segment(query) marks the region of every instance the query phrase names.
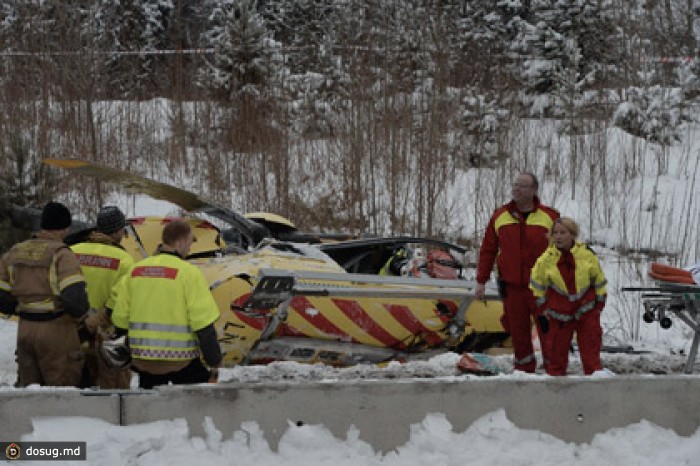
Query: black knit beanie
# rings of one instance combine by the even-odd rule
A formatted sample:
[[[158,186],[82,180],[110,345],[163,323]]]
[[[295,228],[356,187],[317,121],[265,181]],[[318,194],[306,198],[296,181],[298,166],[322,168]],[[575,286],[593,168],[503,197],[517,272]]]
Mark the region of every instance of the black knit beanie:
[[[104,206],[99,212],[97,216],[97,230],[108,235],[112,234],[122,229],[126,226],[126,217],[118,207],[114,206]]]
[[[71,214],[67,207],[61,203],[52,201],[47,203],[42,212],[40,227],[44,230],[61,230],[70,227],[71,223],[72,223]]]

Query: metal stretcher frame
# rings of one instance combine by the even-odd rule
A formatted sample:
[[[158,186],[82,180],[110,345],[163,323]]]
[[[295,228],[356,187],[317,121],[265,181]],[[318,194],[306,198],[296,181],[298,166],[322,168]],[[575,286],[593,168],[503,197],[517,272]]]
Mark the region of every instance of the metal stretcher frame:
[[[643,288],[623,288],[622,291],[643,291],[642,298],[645,311],[645,321],[650,322],[658,320],[664,328],[668,313],[675,315],[695,332],[687,360],[684,369],[684,373],[692,374],[700,342],[700,286],[657,281],[657,287]]]

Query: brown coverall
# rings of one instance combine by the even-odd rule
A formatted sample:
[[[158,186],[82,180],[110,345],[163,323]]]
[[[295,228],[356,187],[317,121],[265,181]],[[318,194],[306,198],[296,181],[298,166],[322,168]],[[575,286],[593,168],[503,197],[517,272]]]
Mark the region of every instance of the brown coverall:
[[[88,305],[85,284],[77,258],[65,244],[51,232],[41,230],[30,239],[14,246],[0,260],[0,311],[10,314],[15,313],[19,316],[17,342],[18,386],[23,387],[33,384],[52,386],[77,386],[80,382],[84,359],[77,331],[77,321],[88,311]]]

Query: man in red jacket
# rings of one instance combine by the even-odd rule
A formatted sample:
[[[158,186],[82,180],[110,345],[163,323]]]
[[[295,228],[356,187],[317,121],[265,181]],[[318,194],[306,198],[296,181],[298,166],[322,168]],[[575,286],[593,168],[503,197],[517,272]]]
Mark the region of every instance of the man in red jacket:
[[[532,373],[537,369],[531,335],[531,317],[537,317],[537,309],[533,295],[529,287],[530,273],[535,262],[548,246],[548,233],[555,219],[559,217],[558,211],[541,203],[537,195],[539,184],[535,174],[524,172],[516,176],[512,186],[512,201],[496,209],[489,222],[481,245],[476,278],[477,283],[475,294],[477,299],[483,299],[486,283],[489,279],[495,263],[497,270],[499,290],[503,300],[504,314],[502,321],[504,327],[511,335],[514,353],[514,369]],[[547,362],[547,344],[545,336],[547,329],[541,327],[538,319],[538,328],[545,366]]]

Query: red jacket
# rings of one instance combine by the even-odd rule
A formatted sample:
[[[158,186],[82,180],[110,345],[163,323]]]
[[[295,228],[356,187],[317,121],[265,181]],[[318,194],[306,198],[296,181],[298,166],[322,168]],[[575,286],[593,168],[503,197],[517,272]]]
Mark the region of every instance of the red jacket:
[[[476,277],[476,281],[483,284],[488,281],[495,263],[497,267],[499,278],[510,285],[523,286],[528,286],[531,270],[539,256],[547,249],[549,243],[548,236],[549,231],[555,219],[559,217],[558,211],[541,203],[538,197],[534,197],[534,209],[525,218],[518,210],[514,200],[496,209],[489,222],[481,246]]]

